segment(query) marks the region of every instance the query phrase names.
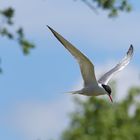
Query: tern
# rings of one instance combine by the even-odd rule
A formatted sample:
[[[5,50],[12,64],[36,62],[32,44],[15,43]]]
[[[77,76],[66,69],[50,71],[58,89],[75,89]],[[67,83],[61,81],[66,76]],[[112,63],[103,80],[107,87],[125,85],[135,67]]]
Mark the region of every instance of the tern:
[[[113,100],[111,94],[112,92],[110,87],[108,84],[109,80],[118,72],[124,69],[129,63],[133,55],[133,50],[134,50],[132,45],[131,44],[125,56],[117,65],[107,72],[102,76],[100,77],[98,81],[97,81],[94,70],[94,66],[92,62],[81,52],[76,48],[68,41],[53,29],[51,27],[47,26],[51,31],[53,34],[62,44],[75,58],[77,60],[80,67],[81,72],[84,83],[84,87],[81,90],[75,91],[70,92],[74,94],[79,94],[88,96],[92,96],[107,95],[109,96],[111,102],[113,102]]]

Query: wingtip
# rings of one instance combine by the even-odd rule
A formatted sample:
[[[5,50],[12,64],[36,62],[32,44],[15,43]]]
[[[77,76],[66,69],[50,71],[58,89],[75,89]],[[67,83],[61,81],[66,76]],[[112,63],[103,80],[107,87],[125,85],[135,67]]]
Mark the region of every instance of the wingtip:
[[[52,29],[49,25],[46,25],[51,31]]]
[[[130,47],[132,50],[134,48],[132,44],[131,43]]]
[[[134,48],[132,44],[131,44],[128,50],[127,55],[133,55]]]
[[[49,29],[55,36],[56,32],[56,31],[52,29],[49,25],[46,25]]]

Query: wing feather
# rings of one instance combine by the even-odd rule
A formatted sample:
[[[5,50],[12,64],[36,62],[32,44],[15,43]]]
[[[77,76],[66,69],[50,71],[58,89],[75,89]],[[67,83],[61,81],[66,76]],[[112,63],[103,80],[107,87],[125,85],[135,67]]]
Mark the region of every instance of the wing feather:
[[[94,71],[94,66],[87,57],[83,54],[68,41],[65,39],[58,33],[50,27],[48,25],[48,27],[54,35],[62,44],[78,61],[80,68],[82,76],[84,81],[84,85],[86,86],[90,84],[97,84],[97,82]]]
[[[112,77],[113,75],[122,70],[128,65],[133,55],[133,52],[134,50],[132,45],[130,45],[130,46],[125,57],[114,67],[109,71],[102,76],[98,81],[99,83],[103,84],[107,84]]]

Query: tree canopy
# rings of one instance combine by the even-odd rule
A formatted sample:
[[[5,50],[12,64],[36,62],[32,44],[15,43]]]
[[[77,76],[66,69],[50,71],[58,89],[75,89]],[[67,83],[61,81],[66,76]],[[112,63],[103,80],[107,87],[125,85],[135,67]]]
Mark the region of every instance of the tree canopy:
[[[140,91],[140,87],[133,87],[129,89],[127,97],[121,101],[113,104],[103,99],[98,99],[94,97],[89,98],[87,101],[82,101],[78,99],[76,99],[76,101],[77,109],[70,115],[71,121],[69,126],[64,132],[62,135],[62,140],[92,140],[136,140],[140,139],[140,133],[139,135],[140,129],[140,103],[138,99],[139,99]]]

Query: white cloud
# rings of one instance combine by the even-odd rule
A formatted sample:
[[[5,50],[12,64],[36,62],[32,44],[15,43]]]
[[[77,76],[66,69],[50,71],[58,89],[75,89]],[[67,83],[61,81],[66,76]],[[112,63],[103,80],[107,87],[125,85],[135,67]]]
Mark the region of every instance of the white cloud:
[[[67,126],[69,121],[68,114],[70,112],[74,109],[74,106],[72,101],[72,97],[68,95],[64,96],[59,99],[56,99],[51,102],[47,103],[45,101],[45,103],[37,101],[32,101],[20,103],[19,104],[13,112],[11,117],[10,115],[10,121],[14,122],[12,123],[13,127],[19,130],[21,134],[23,134],[26,139],[29,140],[33,140],[38,138],[43,139],[57,138],[58,140],[58,135],[59,137],[61,131]],[[12,116],[12,120],[11,118]]]
[[[140,80],[139,76],[140,72],[136,67],[129,67],[123,71],[119,74],[118,75],[117,77],[116,75],[117,84],[118,82],[117,88],[118,86],[118,93],[117,91],[118,95],[117,94],[119,100],[119,98],[124,98],[126,96],[128,89],[132,86],[140,86]]]

